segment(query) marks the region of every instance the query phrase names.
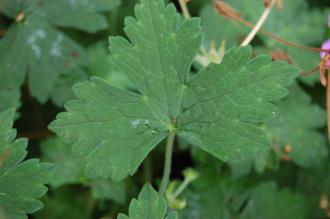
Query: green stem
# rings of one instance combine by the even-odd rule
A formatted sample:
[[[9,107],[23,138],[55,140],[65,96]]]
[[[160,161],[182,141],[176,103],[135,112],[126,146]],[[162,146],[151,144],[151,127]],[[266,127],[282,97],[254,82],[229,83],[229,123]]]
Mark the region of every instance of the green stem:
[[[164,194],[167,188],[169,182],[171,169],[172,155],[174,142],[175,134],[174,132],[169,132],[169,134],[167,138],[166,149],[165,155],[164,170],[162,180],[159,191],[159,194],[162,195]]]
[[[190,179],[186,178],[183,182],[175,192],[173,196],[174,198],[174,199],[178,197],[185,189],[190,183],[191,181]]]

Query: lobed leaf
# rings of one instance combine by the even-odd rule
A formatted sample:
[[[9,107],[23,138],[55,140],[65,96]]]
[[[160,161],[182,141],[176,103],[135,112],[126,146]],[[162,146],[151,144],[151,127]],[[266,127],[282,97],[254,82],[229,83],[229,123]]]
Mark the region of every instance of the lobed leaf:
[[[26,155],[27,140],[23,139],[14,140],[16,135],[16,131],[12,129],[14,114],[13,109],[0,113],[0,218],[8,219],[13,218],[27,218],[26,214],[32,213],[42,208],[43,204],[37,199],[46,193],[47,189],[44,185],[49,181],[52,173],[52,165],[47,163],[39,163],[39,161],[35,159],[26,160],[22,162]]]
[[[130,204],[129,209],[129,216],[127,216],[123,214],[119,214],[117,218],[118,219],[142,219],[140,218],[147,219],[164,219],[166,214],[167,204],[166,205],[166,200],[162,197],[153,189],[151,185],[147,184],[143,187],[143,188],[138,197],[138,199],[133,199]],[[172,214],[165,218],[168,219],[174,219],[176,218],[175,214]]]
[[[278,190],[276,184],[273,182],[266,182],[258,185],[251,191],[250,198],[240,216],[240,218],[245,219],[261,219],[265,218],[269,219],[288,218],[292,218],[301,219],[306,218],[306,210],[305,199],[300,193],[294,192],[289,189],[284,189]]]
[[[296,69],[283,62],[271,62],[270,58],[264,56],[251,59],[251,48],[234,48],[228,52],[220,65],[212,65],[195,76],[189,75],[190,67],[201,43],[201,35],[199,21],[195,19],[182,20],[172,4],[165,6],[162,0],[142,0],[136,7],[136,18],[127,17],[125,31],[129,39],[118,37],[110,38],[111,62],[115,69],[130,78],[137,92],[115,88],[100,79],[94,78],[90,81],[75,85],[74,90],[77,99],[67,103],[65,107],[67,112],[61,113],[50,126],[66,143],[73,144],[73,152],[86,157],[86,174],[90,177],[110,177],[114,180],[119,180],[134,173],[150,151],[172,131],[204,150],[223,160],[233,159],[268,147],[266,135],[258,124],[269,120],[277,114],[277,109],[270,102],[280,99],[288,93],[285,87],[289,85],[297,74]]]

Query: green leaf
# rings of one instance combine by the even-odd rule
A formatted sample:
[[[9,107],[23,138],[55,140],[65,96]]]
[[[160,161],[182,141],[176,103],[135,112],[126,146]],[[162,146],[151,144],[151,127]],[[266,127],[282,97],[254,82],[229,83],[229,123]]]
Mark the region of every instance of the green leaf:
[[[179,135],[185,136],[192,144],[199,146],[206,151],[222,160],[235,159],[268,147],[266,138],[263,131],[259,128],[258,123],[268,121],[276,115],[278,110],[275,106],[269,103],[285,96],[288,92],[284,87],[290,85],[297,72],[295,68],[282,62],[271,62],[270,58],[266,56],[261,56],[250,60],[251,52],[250,46],[244,48],[232,49],[226,53],[225,57],[220,65],[212,64],[206,69],[200,73],[189,82],[183,103],[183,114],[177,119]]]
[[[247,190],[244,185],[244,181],[240,180],[234,181],[224,174],[219,174],[221,168],[212,164],[212,167],[209,165],[204,168],[198,168],[198,172],[202,175],[197,180],[193,182],[183,194],[183,198],[187,201],[187,206],[183,209],[179,211],[179,219],[205,219],[234,218],[239,214],[237,213],[244,205],[244,203],[247,198]]]
[[[64,0],[60,0],[55,2],[51,0],[46,0],[42,7],[42,9],[47,16],[51,23],[56,26],[69,27],[88,32],[93,33],[108,28],[108,23],[106,17],[99,12],[105,12],[109,11],[120,4],[120,0],[110,0],[112,1],[104,0],[84,0],[76,1]]]
[[[271,139],[269,140],[274,143],[273,147],[280,147],[281,150],[284,150],[285,145],[290,145],[292,150],[287,156],[296,164],[302,167],[307,168],[318,165],[322,162],[327,159],[328,155],[327,143],[322,133],[317,130],[325,126],[325,122],[326,114],[325,110],[320,107],[316,104],[312,103],[310,98],[306,92],[297,85],[295,85],[290,90],[290,95],[278,103],[277,105],[281,113],[280,113],[279,117],[274,120],[269,122],[266,126],[267,131]]]
[[[214,219],[225,218],[254,219],[262,219],[295,218],[299,219],[306,218],[306,210],[308,206],[304,203],[307,201],[302,194],[292,191],[287,188],[279,190],[274,182],[265,182],[259,183],[254,176],[253,178],[247,178],[240,180],[234,180],[223,174],[219,174],[220,171],[203,168],[198,171],[202,174],[200,178],[192,183],[188,190],[183,194],[187,201],[187,207],[179,212],[181,219],[198,219],[203,218]],[[252,187],[253,184],[258,184]]]
[[[18,89],[14,89],[12,90],[1,87],[0,88],[0,112],[7,110],[11,108],[19,108],[20,104],[20,90]]]
[[[87,180],[84,174],[83,167],[84,157],[75,156],[71,152],[72,147],[63,143],[62,140],[56,137],[51,137],[41,143],[40,147],[42,152],[42,160],[48,162],[55,164],[55,171],[49,184],[55,189],[64,185],[73,184],[81,184],[85,186],[87,185],[90,186],[91,192],[94,199],[101,200],[112,200],[118,203],[125,203],[126,197],[126,186],[125,181],[116,183],[109,180],[100,180],[98,179],[90,181]]]
[[[316,104],[312,103],[311,99],[305,91],[296,84],[290,88],[290,94],[285,98],[277,103],[280,113],[277,118],[265,124],[265,129],[269,139],[269,143],[273,150],[250,156],[246,156],[241,162],[230,162],[234,178],[246,175],[254,168],[257,173],[262,173],[267,169],[277,169],[279,162],[284,155],[286,160],[287,159],[304,168],[309,168],[314,167],[325,161],[328,155],[328,152],[326,140],[322,134],[317,130],[325,126],[326,112]],[[285,147],[289,147],[289,151],[285,153]]]
[[[54,98],[54,102],[59,105],[63,102],[53,94],[62,82],[65,74],[74,74],[73,69],[79,76],[87,62],[87,56],[85,51],[81,46],[54,27],[68,27],[91,32],[95,32],[107,28],[108,25],[106,19],[101,13],[109,10],[118,5],[119,1],[91,0],[76,1],[64,0],[56,1],[46,0],[41,3],[35,0],[27,1],[18,1],[4,0],[0,9],[10,18],[15,19],[19,14],[23,17],[22,21],[13,23],[0,42],[0,52],[1,56],[0,65],[0,91],[9,92],[17,91],[27,77],[31,95],[37,98],[40,103],[45,103],[50,97]],[[7,108],[14,104],[5,102],[7,106],[2,108]],[[72,93],[70,90],[66,92],[65,97]],[[82,80],[74,80],[77,82]],[[61,99],[69,99],[66,97]]]
[[[244,219],[262,219],[266,218],[268,219],[289,218],[302,219],[306,218],[306,211],[305,198],[299,193],[294,192],[289,189],[284,189],[278,190],[275,183],[271,182],[265,182],[267,183],[262,183],[255,187],[251,192],[249,200],[248,200],[244,209],[239,218]]]
[[[276,113],[278,109],[268,102],[283,98],[287,93],[285,87],[289,85],[297,73],[296,69],[282,62],[273,62],[267,57],[259,57],[251,60],[251,47],[235,48],[227,52],[221,65],[211,65],[206,69],[190,79],[189,73],[190,67],[201,43],[201,33],[198,19],[190,19],[183,21],[172,4],[165,6],[162,0],[143,0],[136,7],[137,20],[131,17],[126,19],[126,31],[130,41],[120,37],[110,37],[111,62],[117,70],[128,77],[134,84],[137,92],[115,88],[100,79],[94,78],[90,81],[75,85],[74,90],[77,99],[69,102],[65,105],[67,112],[60,113],[50,127],[54,131],[67,143],[72,144],[74,153],[86,156],[86,174],[90,177],[106,177],[111,176],[113,180],[119,180],[134,173],[150,151],[172,131],[218,158],[225,160],[257,151],[268,146],[265,134],[258,126],[260,122],[269,121]]]
[[[50,96],[51,99],[54,104],[59,107],[63,107],[64,103],[73,98],[74,96],[72,89],[73,84],[87,80],[89,77],[84,70],[78,69],[78,68],[72,70],[66,74],[61,75],[54,86],[54,88],[51,93]]]
[[[102,78],[110,84],[115,87],[123,89],[134,89],[134,85],[132,83],[127,77],[127,76],[117,71],[111,63],[107,47],[107,42],[102,41],[94,45],[88,50],[89,54],[90,61],[89,70],[91,74],[91,75],[100,77]]]
[[[297,188],[298,190],[303,192],[308,198],[309,207],[309,211],[308,218],[326,218],[327,213],[324,209],[320,209],[320,202],[322,199],[322,197],[328,199],[330,192],[330,176],[328,173],[330,166],[329,159],[325,162],[321,163],[321,165],[317,166],[313,169],[304,170],[306,169],[300,169],[298,173],[296,179],[295,177]]]
[[[113,182],[110,180],[95,180],[90,183],[91,184],[91,188],[92,194],[94,199],[101,200],[112,200],[117,203],[124,204],[126,200],[126,186],[124,182]]]
[[[60,77],[61,74],[67,73],[72,69],[83,63],[86,58],[84,50],[75,42],[60,32],[49,26],[49,24],[40,22],[38,17],[32,15],[28,17],[24,24],[13,24],[4,38],[0,43],[0,54],[4,54],[0,62],[0,78],[2,78],[0,87],[14,89],[22,85],[27,74],[29,88],[32,96],[36,97],[42,104],[50,97],[51,93]],[[12,46],[15,48],[21,48],[19,53],[7,47]],[[72,56],[73,53],[80,57]]]
[[[226,48],[230,48],[238,45],[241,40],[249,33],[249,29],[237,22],[232,21],[221,16],[215,11],[212,4],[206,4],[200,11],[200,15],[202,22],[203,32],[205,33],[204,42],[204,47],[209,48],[212,42],[214,42],[218,48],[222,42],[225,42]]]
[[[146,105],[139,95],[130,92],[117,89],[110,86],[100,79],[93,78],[91,82],[85,82],[74,87],[74,93],[82,100],[75,100],[66,104],[66,109],[73,112],[59,114],[56,121],[52,123],[50,127],[58,133],[58,135],[63,136],[66,143],[74,143],[73,150],[76,154],[87,155],[86,160],[86,174],[91,177],[104,177],[111,176],[115,181],[123,178],[129,174],[134,174],[137,168],[147,155],[167,134],[164,125],[160,123],[155,115]],[[79,136],[78,139],[72,136]],[[88,114],[88,117],[84,116]]]
[[[51,137],[41,143],[40,148],[42,152],[42,160],[48,162],[56,164],[54,174],[50,182],[51,186],[55,188],[68,184],[80,183],[84,181],[83,161],[82,157],[75,156],[71,154],[71,147],[63,143],[61,139],[55,137]]]
[[[62,187],[52,191],[51,195],[46,196],[42,199],[45,204],[45,208],[33,214],[33,218],[40,219],[79,219],[90,219],[93,211],[93,200],[89,193],[89,192],[79,190],[75,190],[70,187]]]
[[[280,160],[280,156],[273,151],[269,150],[265,151],[261,151],[260,153],[256,154],[252,154],[248,156],[246,156],[239,161],[229,162],[229,163],[231,170],[232,174],[231,172],[233,178],[236,179],[240,178],[249,174],[252,170],[253,169],[256,173],[261,174],[265,172],[267,170],[277,170],[279,166]]]
[[[140,218],[147,219],[164,219],[166,214],[166,200],[162,197],[154,190],[150,184],[146,184],[143,188],[138,197],[138,199],[133,199],[130,204],[129,211],[129,216],[128,216],[121,214],[118,215],[117,219],[142,219]],[[172,217],[166,219],[168,219],[173,218],[173,216],[170,216]]]
[[[14,114],[14,110],[11,110],[0,113],[0,218],[8,219],[11,218],[27,218],[26,214],[32,213],[42,208],[43,204],[37,199],[46,193],[47,189],[44,185],[49,181],[52,173],[52,165],[45,163],[40,164],[38,160],[32,159],[22,162],[26,155],[27,140],[21,139],[14,140],[16,135],[16,131],[12,129]]]

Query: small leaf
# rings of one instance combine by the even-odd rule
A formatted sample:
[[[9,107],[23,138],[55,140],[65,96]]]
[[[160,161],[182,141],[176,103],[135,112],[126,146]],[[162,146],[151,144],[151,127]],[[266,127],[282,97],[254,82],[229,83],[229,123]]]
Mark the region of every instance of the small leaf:
[[[121,214],[118,215],[117,219],[164,219],[166,214],[166,210],[167,208],[165,199],[158,194],[152,187],[151,185],[147,184],[143,187],[143,188],[139,195],[137,200],[135,199],[132,200],[129,209],[129,216],[128,216]],[[173,219],[175,218],[174,214],[172,214],[166,219]]]

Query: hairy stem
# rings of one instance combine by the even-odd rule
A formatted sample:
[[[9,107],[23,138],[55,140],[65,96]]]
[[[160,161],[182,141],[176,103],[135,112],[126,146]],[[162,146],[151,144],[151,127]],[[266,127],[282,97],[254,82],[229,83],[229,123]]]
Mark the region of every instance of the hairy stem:
[[[259,31],[267,19],[271,11],[271,10],[276,2],[276,0],[272,0],[268,6],[265,9],[263,13],[259,19],[257,23],[246,38],[244,40],[241,44],[241,46],[246,46],[251,43],[251,42]]]
[[[187,7],[187,0],[178,0],[183,14],[185,19],[187,19],[191,17],[190,13]]]
[[[159,194],[162,195],[164,194],[167,188],[169,182],[170,176],[172,159],[173,147],[174,143],[175,133],[171,131],[168,136],[167,139],[165,156],[164,169],[162,180],[159,191]]]

